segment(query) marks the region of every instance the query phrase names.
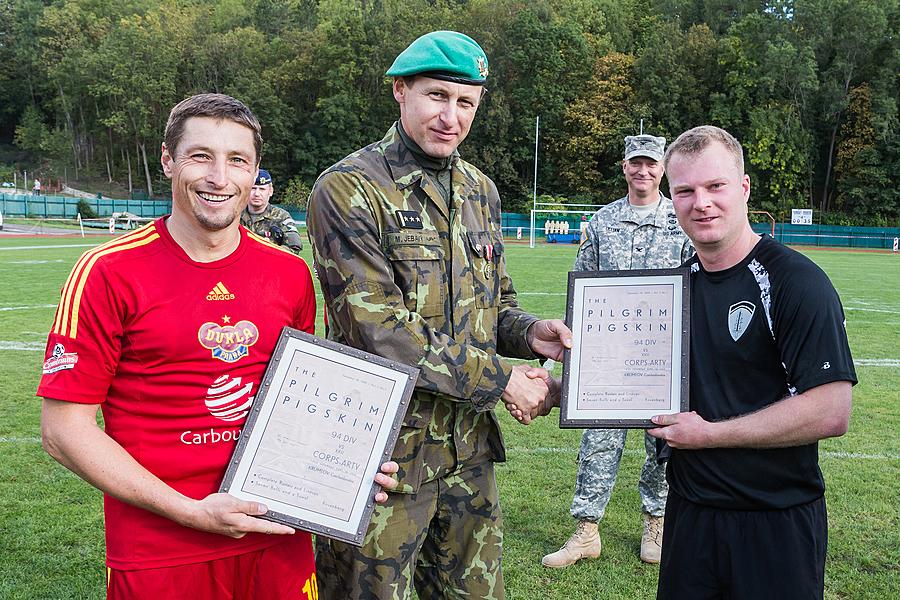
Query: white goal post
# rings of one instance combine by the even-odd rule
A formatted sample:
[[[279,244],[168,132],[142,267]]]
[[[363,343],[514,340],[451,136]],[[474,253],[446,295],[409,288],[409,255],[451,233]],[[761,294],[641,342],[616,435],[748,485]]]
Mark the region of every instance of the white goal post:
[[[565,204],[564,209],[544,208],[536,208],[531,210],[530,219],[530,230],[529,247],[534,249],[536,236],[536,214],[545,214],[560,215],[565,214],[592,215],[605,205],[575,204]],[[540,202],[535,206],[541,206]]]

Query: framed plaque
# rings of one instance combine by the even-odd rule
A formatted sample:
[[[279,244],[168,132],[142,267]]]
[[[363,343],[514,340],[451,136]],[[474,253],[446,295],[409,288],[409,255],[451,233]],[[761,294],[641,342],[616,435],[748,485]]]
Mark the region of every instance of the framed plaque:
[[[360,546],[374,510],[375,476],[383,462],[390,459],[418,374],[418,369],[284,327],[219,490],[242,499],[264,503],[270,509],[262,518]]]
[[[565,353],[560,405],[560,428],[643,428],[654,427],[649,418],[659,414],[672,414],[688,410],[690,303],[688,269],[673,269],[588,272],[569,272],[568,281],[567,322],[574,334],[573,347]]]

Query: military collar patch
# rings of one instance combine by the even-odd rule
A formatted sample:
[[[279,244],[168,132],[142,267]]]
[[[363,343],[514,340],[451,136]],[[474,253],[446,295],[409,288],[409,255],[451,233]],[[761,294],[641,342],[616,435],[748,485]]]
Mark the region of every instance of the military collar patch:
[[[400,227],[404,229],[423,229],[423,225],[421,217],[418,212],[397,210],[395,213]]]

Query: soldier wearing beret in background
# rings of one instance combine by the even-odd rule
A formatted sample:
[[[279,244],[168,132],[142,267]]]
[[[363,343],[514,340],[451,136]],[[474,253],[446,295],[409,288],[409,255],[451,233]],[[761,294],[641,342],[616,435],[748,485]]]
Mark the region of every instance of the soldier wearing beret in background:
[[[288,211],[269,203],[274,191],[272,178],[268,171],[260,169],[259,173],[251,190],[250,198],[247,206],[241,214],[240,223],[258,235],[279,246],[287,246],[294,254],[299,254],[302,249],[302,239],[297,229],[296,224]]]
[[[666,138],[643,135],[625,137],[625,151],[622,167],[628,188],[627,195],[603,207],[594,214],[586,229],[586,239],[580,248],[574,266],[575,271],[593,271],[672,268],[687,260],[693,252],[690,242],[677,222],[672,202],[661,193],[659,187],[664,170],[662,162]],[[576,530],[563,547],[543,558],[543,566],[558,568],[572,565],[580,559],[598,557],[602,549],[597,524],[603,517],[615,483],[627,433],[626,429],[585,429],[579,452],[579,463],[571,514],[579,522]],[[638,486],[642,507],[644,525],[640,551],[641,561],[659,564],[662,544],[663,519],[667,494],[664,463],[657,462],[655,438],[644,434],[646,456]]]
[[[475,41],[459,32],[438,31],[420,37],[398,56],[386,75],[393,76],[393,92],[401,115],[382,140],[357,151],[325,171],[312,188],[307,224],[328,313],[331,339],[420,368],[418,386],[405,417],[393,458],[400,464],[398,491],[376,510],[362,549],[321,537],[317,541],[317,566],[322,598],[409,598],[413,584],[420,597],[504,598],[500,566],[502,539],[501,520],[493,462],[506,459],[494,407],[499,400],[524,423],[545,412],[546,370],[513,365],[500,356],[561,359],[564,346],[571,346],[571,333],[561,320],[540,320],[520,309],[506,267],[500,224],[501,206],[494,182],[458,156],[457,147],[464,140],[481,101],[488,70],[487,56]]]

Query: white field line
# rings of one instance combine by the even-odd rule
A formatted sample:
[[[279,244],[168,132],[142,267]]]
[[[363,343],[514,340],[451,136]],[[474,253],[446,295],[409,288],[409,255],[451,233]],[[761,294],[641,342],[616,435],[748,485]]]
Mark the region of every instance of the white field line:
[[[29,250],[37,250],[63,248],[72,248],[93,247],[98,245],[103,242],[99,242],[91,244],[68,244],[52,245],[30,246],[22,246],[0,247],[0,251]]]
[[[57,259],[53,260],[29,260],[9,261],[4,264],[21,265],[34,265],[54,263],[60,263],[67,262],[62,259]]]
[[[858,359],[853,361],[856,366],[888,367],[900,367],[900,359]]]
[[[819,455],[829,458],[848,459],[875,460],[890,460],[888,461],[900,460],[900,454],[894,453],[865,453],[834,451],[826,451],[820,450]],[[514,454],[571,454],[573,459],[577,461],[578,447],[537,447],[535,448],[507,448],[507,452]],[[625,449],[622,453],[633,456],[645,456],[645,451],[634,449]]]
[[[0,307],[0,312],[14,311],[23,310],[44,309],[49,308],[55,308],[58,306],[55,304],[44,304],[40,305],[32,305],[18,306]]]
[[[44,352],[46,346],[46,342],[24,342],[0,341],[0,350],[17,351],[40,352]]]
[[[878,309],[873,308],[855,307],[849,307],[845,306],[843,310],[849,311],[872,312],[878,313],[895,314],[900,314],[900,311],[896,310]]]

